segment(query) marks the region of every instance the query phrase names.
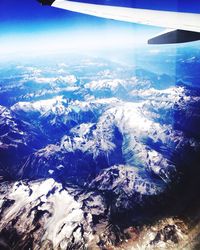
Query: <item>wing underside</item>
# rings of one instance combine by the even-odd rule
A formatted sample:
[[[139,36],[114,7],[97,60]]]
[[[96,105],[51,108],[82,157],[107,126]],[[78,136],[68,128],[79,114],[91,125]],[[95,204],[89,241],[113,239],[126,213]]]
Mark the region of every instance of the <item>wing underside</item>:
[[[174,12],[164,11],[150,10],[121,7],[84,3],[66,0],[37,0],[44,5],[51,5],[51,6],[71,11],[77,12],[94,16],[116,20],[155,26],[171,29],[172,31],[159,35],[153,38],[148,41],[149,44],[155,44],[178,43],[187,42],[191,41],[200,40],[200,14]]]

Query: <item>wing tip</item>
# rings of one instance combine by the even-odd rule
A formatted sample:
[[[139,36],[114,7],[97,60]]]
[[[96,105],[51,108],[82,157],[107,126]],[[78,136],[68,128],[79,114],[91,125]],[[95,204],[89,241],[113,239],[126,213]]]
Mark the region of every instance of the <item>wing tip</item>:
[[[148,44],[171,44],[182,43],[191,42],[195,41],[200,40],[200,33],[198,32],[189,31],[183,30],[174,30],[167,32],[152,38],[148,40]]]
[[[43,5],[47,5],[51,6],[55,1],[56,0],[36,0]]]

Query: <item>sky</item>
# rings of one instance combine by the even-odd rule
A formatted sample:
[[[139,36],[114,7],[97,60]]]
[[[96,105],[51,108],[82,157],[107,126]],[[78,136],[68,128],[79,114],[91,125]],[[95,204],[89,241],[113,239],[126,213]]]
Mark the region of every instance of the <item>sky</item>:
[[[71,12],[54,8],[47,6],[42,6],[35,0],[0,0],[0,41],[1,45],[0,50],[1,55],[7,51],[12,54],[16,51],[25,50],[25,49],[34,51],[39,49],[43,50],[49,46],[49,50],[68,47],[68,49],[72,49],[72,47],[80,47],[80,43],[83,48],[99,46],[113,46],[113,41],[119,44],[123,44],[128,41],[130,46],[134,43],[137,44],[141,43],[147,39],[146,34],[149,33],[149,36],[159,33],[162,29],[152,27],[150,28],[145,26],[103,19]],[[198,0],[182,0],[178,1],[174,0],[125,0],[121,1],[117,0],[92,0],[78,0],[84,2],[122,6],[131,7],[163,10],[200,13],[200,5]]]
[[[84,17],[81,15],[76,13],[72,13],[57,9],[53,9],[49,7],[45,7],[40,5],[36,0],[0,0],[0,11],[1,13],[0,18],[0,22],[13,22],[17,21],[18,22],[29,21],[33,22],[37,21],[44,22],[48,20],[56,21],[64,19],[69,19],[69,21],[75,21],[80,18],[81,20],[86,22],[91,19],[88,17]],[[130,0],[85,0],[79,0],[80,2],[84,2],[102,4],[115,5],[131,7],[153,9],[174,11],[193,12],[200,13],[200,5],[198,0]],[[94,21],[94,19],[91,20]]]

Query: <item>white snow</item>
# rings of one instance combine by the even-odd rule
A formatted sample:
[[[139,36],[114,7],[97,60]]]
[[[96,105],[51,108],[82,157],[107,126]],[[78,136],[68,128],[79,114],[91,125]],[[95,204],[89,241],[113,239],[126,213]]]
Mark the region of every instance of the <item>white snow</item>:
[[[90,234],[91,230],[90,225],[90,217],[88,217],[88,221],[85,221],[84,212],[81,208],[83,203],[74,200],[73,196],[69,194],[67,190],[63,189],[62,185],[56,182],[52,179],[44,180],[26,183],[21,181],[15,183],[6,198],[15,201],[13,205],[10,206],[5,210],[3,218],[0,223],[0,229],[5,227],[9,222],[18,217],[19,223],[15,224],[16,229],[27,234],[29,229],[34,226],[33,221],[36,210],[43,211],[48,211],[48,217],[45,213],[40,220],[42,226],[43,234],[36,236],[41,237],[40,241],[50,240],[53,244],[54,248],[59,248],[62,244],[67,245],[74,232],[77,241],[81,241],[83,236],[78,233],[79,229],[78,229],[81,223],[87,225],[87,234]],[[0,196],[0,204],[2,204],[4,199],[3,195]],[[77,229],[77,231],[73,230]]]

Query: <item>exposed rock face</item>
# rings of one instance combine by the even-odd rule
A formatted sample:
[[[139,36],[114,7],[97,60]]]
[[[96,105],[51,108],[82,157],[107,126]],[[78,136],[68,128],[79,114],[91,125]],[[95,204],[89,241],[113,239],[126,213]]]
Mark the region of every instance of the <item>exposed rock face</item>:
[[[73,249],[84,249],[87,247],[87,243],[93,239],[93,228],[94,226],[93,217],[96,216],[104,215],[105,209],[101,196],[92,193],[84,195],[85,194],[78,195],[76,190],[70,189],[65,189],[61,184],[57,183],[52,179],[48,179],[43,181],[29,182],[17,182],[13,184],[9,184],[6,194],[1,195],[1,220],[0,224],[1,238],[1,247],[5,246],[17,249]],[[78,196],[78,200],[74,198]]]
[[[19,170],[18,165],[22,164],[25,157],[29,155],[37,149],[44,145],[45,141],[44,137],[42,136],[40,132],[31,125],[27,123],[16,117],[14,113],[6,107],[0,106],[0,176],[5,179],[12,179],[17,176]],[[40,139],[37,138],[40,137]]]
[[[105,197],[107,197],[107,202],[110,206],[110,213],[117,217],[117,213],[125,213],[129,211],[127,210],[132,210],[132,214],[135,207],[139,206],[143,206],[145,202],[147,202],[146,198],[155,196],[163,192],[164,186],[162,182],[158,180],[154,180],[149,177],[143,172],[138,170],[137,168],[126,166],[120,165],[122,166],[114,166],[103,171],[94,179],[90,185],[91,188],[98,190],[104,193]]]
[[[50,66],[19,68],[23,72],[17,77],[7,77],[1,86],[0,93],[0,118],[0,248],[5,249],[25,250],[36,249],[108,250],[113,249],[181,249],[185,245],[192,249],[186,244],[190,236],[188,219],[192,205],[198,207],[199,188],[200,136],[199,130],[200,92],[180,82],[174,87],[174,78],[165,74],[156,74],[145,70],[129,68],[116,65],[87,61],[80,64],[79,57],[77,65]],[[194,241],[200,231],[199,228],[194,230],[191,236]],[[193,220],[198,223],[199,216]]]
[[[51,179],[29,182],[21,181],[10,184],[6,183],[1,184],[1,191],[0,198],[1,202],[0,215],[0,243],[1,249],[78,249],[135,249],[136,246],[142,248],[145,244],[148,249],[179,249],[179,243],[187,242],[188,236],[188,230],[185,224],[181,221],[173,218],[159,222],[154,225],[141,227],[130,226],[122,227],[122,224],[114,222],[112,216],[114,207],[126,211],[128,208],[127,204],[132,200],[132,203],[141,203],[144,194],[153,195],[156,191],[152,192],[138,180],[134,170],[128,172],[129,169],[120,171],[120,166],[118,172],[116,167],[106,171],[115,176],[107,181],[108,173],[102,174],[94,180],[91,186],[98,184],[99,191],[84,191],[76,187],[65,187]],[[134,197],[133,193],[134,185],[138,187],[135,192],[141,194],[140,198],[133,201]],[[112,192],[112,204],[108,202],[106,192]],[[142,185],[141,191],[139,189]]]

